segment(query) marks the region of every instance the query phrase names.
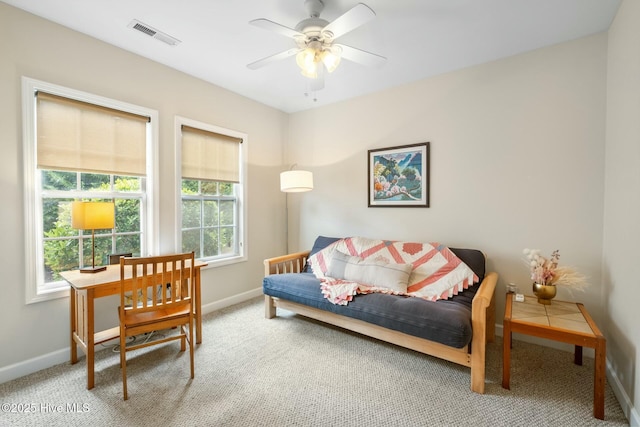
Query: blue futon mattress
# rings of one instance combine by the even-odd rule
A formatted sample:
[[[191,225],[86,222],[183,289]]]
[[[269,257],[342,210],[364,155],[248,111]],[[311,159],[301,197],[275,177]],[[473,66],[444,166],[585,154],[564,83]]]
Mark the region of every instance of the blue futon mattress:
[[[322,296],[320,282],[312,273],[271,274],[263,279],[263,290],[264,294],[353,318],[456,348],[462,348],[470,343],[472,338],[471,313],[471,304],[480,283],[449,299],[432,302],[415,297],[411,297],[374,293],[354,296],[353,300],[345,306],[333,304]],[[467,265],[475,271],[481,282],[484,276],[484,255],[479,251],[468,249],[452,249]]]

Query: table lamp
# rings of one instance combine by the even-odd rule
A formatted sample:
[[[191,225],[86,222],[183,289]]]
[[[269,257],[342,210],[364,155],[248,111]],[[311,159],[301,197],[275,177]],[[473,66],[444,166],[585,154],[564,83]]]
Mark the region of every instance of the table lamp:
[[[92,202],[74,201],[72,204],[72,228],[83,230],[91,230],[92,234],[92,267],[80,267],[80,273],[95,273],[101,271],[106,270],[106,266],[95,266],[95,229],[112,229],[115,225],[115,206],[113,202]]]

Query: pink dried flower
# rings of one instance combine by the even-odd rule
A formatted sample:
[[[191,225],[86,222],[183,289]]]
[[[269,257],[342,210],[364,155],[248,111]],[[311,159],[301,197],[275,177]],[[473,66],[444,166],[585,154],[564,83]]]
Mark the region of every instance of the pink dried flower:
[[[567,285],[582,290],[582,287],[586,284],[585,277],[568,267],[559,267],[559,250],[555,250],[548,259],[540,255],[540,250],[526,248],[523,252],[526,258],[526,261],[529,266],[531,274],[531,279],[536,283],[543,285]]]
[[[525,249],[523,252],[527,259],[531,270],[531,279],[536,283],[543,285],[549,285],[553,284],[555,271],[558,266],[559,255],[559,251],[555,250],[549,259],[546,258],[540,255],[540,250],[536,249]]]

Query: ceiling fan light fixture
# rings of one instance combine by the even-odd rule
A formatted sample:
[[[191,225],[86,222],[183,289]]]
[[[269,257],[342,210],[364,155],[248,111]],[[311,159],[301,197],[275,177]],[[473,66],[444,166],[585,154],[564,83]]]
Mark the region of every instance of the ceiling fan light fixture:
[[[315,72],[313,71],[303,70],[299,73],[306,77],[310,79],[317,79],[318,77],[318,73],[316,70]]]
[[[380,65],[386,58],[363,50],[343,45],[333,45],[336,39],[368,22],[375,17],[375,12],[368,6],[363,3],[359,3],[331,22],[319,17],[324,7],[324,0],[303,0],[309,14],[309,18],[303,19],[293,29],[264,18],[254,19],[249,23],[258,27],[276,32],[294,40],[296,47],[251,63],[246,66],[251,69],[257,69],[269,63],[295,55],[297,64],[302,71],[302,75],[311,79],[323,81],[324,69],[331,73],[338,67],[343,55],[347,60],[366,65]]]
[[[337,68],[339,64],[341,59],[339,54],[333,48],[329,48],[322,51],[321,55],[322,62],[327,69],[327,71],[331,73]]]
[[[317,70],[307,70],[303,69],[302,71],[301,69],[301,74],[305,77],[312,79],[316,79],[318,76]]]
[[[317,69],[318,65],[317,54],[317,50],[311,47],[307,47],[299,52],[296,56],[296,62],[302,71],[302,75],[306,77],[313,78],[317,78]]]

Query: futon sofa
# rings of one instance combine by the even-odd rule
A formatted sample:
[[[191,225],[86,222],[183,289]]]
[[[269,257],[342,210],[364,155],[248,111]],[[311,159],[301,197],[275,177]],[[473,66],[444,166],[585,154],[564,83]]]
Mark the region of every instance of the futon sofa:
[[[280,308],[327,323],[471,368],[471,391],[485,393],[485,344],[495,339],[495,289],[498,273],[485,271],[485,256],[480,250],[448,248],[436,244],[429,247],[431,256],[443,258],[439,251],[444,253],[444,264],[460,263],[460,268],[469,267],[474,278],[473,283],[463,280],[464,286],[456,286],[447,292],[438,291],[435,296],[423,293],[424,288],[417,291],[361,286],[342,302],[331,300],[327,284],[344,283],[324,273],[342,274],[346,271],[344,267],[365,270],[368,266],[363,263],[367,245],[357,250],[342,239],[319,236],[310,251],[303,251],[264,260],[265,274],[263,281],[263,292],[265,296],[265,316],[270,319],[276,316],[276,308]],[[400,259],[402,248],[412,248],[422,244],[382,241],[377,247]],[[374,280],[388,277],[378,264],[374,264]],[[331,260],[327,256],[336,244],[341,244],[347,255],[335,249]],[[417,258],[420,253],[409,259],[416,265],[428,257]],[[429,274],[421,283],[430,282],[430,277],[443,276],[443,273]],[[336,259],[337,255],[348,261],[341,266]],[[401,260],[399,264],[389,263],[391,267],[405,267]],[[418,271],[412,270],[410,277],[414,278]],[[393,272],[395,278],[404,273]],[[374,254],[368,258],[376,263]]]

